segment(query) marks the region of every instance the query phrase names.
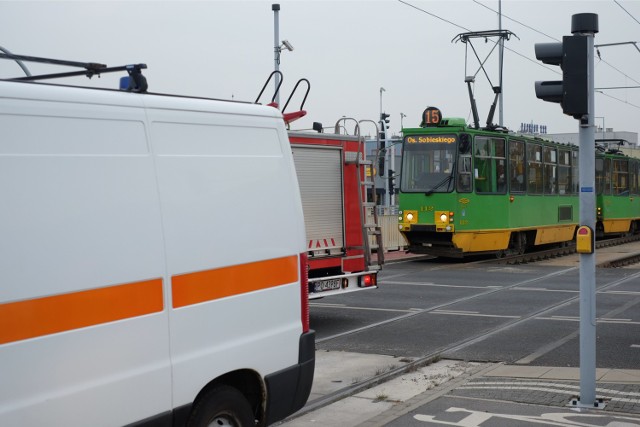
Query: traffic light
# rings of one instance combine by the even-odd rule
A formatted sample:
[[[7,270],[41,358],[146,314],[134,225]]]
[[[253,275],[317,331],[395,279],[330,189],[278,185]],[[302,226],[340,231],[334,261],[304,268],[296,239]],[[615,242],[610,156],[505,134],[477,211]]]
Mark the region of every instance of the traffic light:
[[[378,163],[379,161],[378,175],[382,178],[384,175],[386,151],[386,137],[388,128],[389,118],[390,115],[385,113],[381,113],[380,120],[379,141],[379,145],[378,150],[379,156]]]
[[[379,144],[378,148],[381,152],[382,151],[386,148],[386,126],[385,122],[381,120],[379,123],[380,123],[379,135]]]
[[[389,170],[388,182],[389,194],[392,195],[395,193],[395,182],[394,171],[390,169]]]
[[[382,177],[384,176],[385,162],[385,155],[384,151],[380,151],[379,153],[378,164],[378,174],[381,178]]]
[[[588,95],[589,91],[588,84],[588,37],[583,35],[574,35],[572,36],[563,36],[563,43],[536,43],[535,48],[536,58],[546,64],[553,65],[558,65],[562,68],[563,76],[563,81],[535,81],[536,96],[544,101],[560,103],[564,113],[580,120],[584,115],[588,114]]]

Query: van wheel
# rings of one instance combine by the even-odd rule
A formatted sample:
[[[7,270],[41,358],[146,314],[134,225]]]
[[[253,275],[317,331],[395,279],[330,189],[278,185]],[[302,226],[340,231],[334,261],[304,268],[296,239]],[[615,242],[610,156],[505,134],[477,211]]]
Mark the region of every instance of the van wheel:
[[[199,400],[194,407],[188,423],[188,427],[216,427],[220,426],[237,427],[250,427],[255,426],[255,420],[251,406],[245,397],[235,388],[230,386],[222,385],[212,389]]]

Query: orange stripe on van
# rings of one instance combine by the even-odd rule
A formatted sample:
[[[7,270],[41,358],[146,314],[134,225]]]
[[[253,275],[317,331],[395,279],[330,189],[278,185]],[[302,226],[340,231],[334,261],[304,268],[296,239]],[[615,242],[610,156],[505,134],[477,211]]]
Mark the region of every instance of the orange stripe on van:
[[[286,257],[238,265],[174,276],[172,278],[173,307],[177,308],[231,296],[273,287],[298,281],[298,257],[295,255]]]
[[[156,279],[70,293],[27,300],[0,304],[0,344],[8,343],[100,324],[163,311],[163,302],[162,279]]]

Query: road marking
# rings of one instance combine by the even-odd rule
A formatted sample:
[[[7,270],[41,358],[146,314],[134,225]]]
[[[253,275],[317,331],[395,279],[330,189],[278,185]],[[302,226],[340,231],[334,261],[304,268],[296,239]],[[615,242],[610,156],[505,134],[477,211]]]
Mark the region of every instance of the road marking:
[[[446,310],[435,310],[428,313],[433,314],[453,315],[466,316],[484,317],[501,318],[510,318],[517,319],[522,316],[503,315],[487,314],[481,314],[477,312],[462,311]]]
[[[415,282],[393,281],[387,281],[386,279],[383,283],[381,280],[381,284],[390,285],[397,285],[420,286],[442,287],[457,288],[484,289],[501,289],[503,286],[496,286],[492,285],[482,286],[460,285],[454,285],[438,284],[427,282]]]
[[[550,292],[557,292],[572,293],[576,293],[580,291],[576,290],[569,290],[553,289],[534,287],[515,287],[511,289],[513,290],[520,291],[529,291]]]
[[[530,390],[550,392],[564,394],[575,394],[580,391],[580,386],[571,384],[556,382],[549,382],[530,380],[516,383],[512,381],[479,381],[465,384],[459,387],[458,390],[462,389],[467,390],[477,389]],[[609,388],[596,387],[596,391],[600,397],[604,397],[619,400],[623,402],[632,401],[637,401],[640,396],[640,392],[614,390]],[[622,394],[626,397],[634,397],[637,399],[627,399],[619,397]]]
[[[640,322],[631,321],[631,319],[602,318],[597,318],[596,321],[597,323],[610,324],[622,324],[635,325],[640,324]],[[536,317],[535,320],[546,320],[567,321],[571,321],[576,322],[580,321],[580,317],[568,316],[553,316],[549,317]]]
[[[640,292],[634,291],[604,291],[599,293],[606,294],[610,294],[629,295],[640,295]]]
[[[357,310],[379,311],[390,312],[398,312],[405,313],[412,312],[412,309],[392,309],[369,307],[361,307],[349,306],[341,304],[332,304],[314,303],[309,305],[314,307],[331,308],[335,308]]]
[[[571,412],[543,413],[539,415],[526,415],[470,410],[463,408],[451,407],[443,411],[447,413],[456,413],[465,415],[458,421],[451,421],[437,420],[435,416],[431,415],[417,414],[413,416],[414,420],[444,425],[464,427],[473,427],[483,425],[484,422],[493,419],[498,419],[518,421],[518,423],[511,423],[508,425],[523,424],[543,424],[549,426],[576,426],[586,427],[603,425],[599,420],[609,421],[613,419],[608,425],[633,426],[639,426],[637,417],[629,417],[622,415],[609,414],[605,415],[593,414],[590,413],[582,414]]]

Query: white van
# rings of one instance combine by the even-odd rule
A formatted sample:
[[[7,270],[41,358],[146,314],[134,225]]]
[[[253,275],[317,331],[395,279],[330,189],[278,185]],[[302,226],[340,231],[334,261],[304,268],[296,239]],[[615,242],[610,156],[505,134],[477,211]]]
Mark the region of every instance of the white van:
[[[307,403],[314,370],[314,332],[309,330],[303,212],[289,143],[281,113],[273,108],[244,103],[0,80],[0,273],[0,427],[161,425],[165,426],[267,425],[288,416]]]

